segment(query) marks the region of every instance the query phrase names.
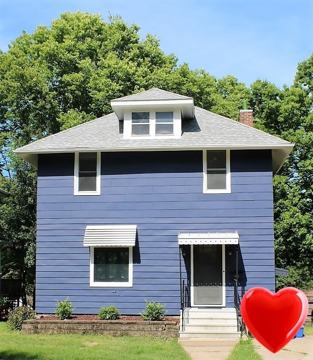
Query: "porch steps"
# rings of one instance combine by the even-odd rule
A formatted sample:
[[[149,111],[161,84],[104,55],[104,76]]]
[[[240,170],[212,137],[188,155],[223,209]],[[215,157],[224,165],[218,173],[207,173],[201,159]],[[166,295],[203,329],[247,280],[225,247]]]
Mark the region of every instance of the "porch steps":
[[[239,338],[240,334],[237,330],[237,318],[235,309],[229,308],[218,309],[204,308],[188,308],[184,310],[183,324],[182,322],[181,325],[180,338],[185,339],[204,339],[227,340],[235,340]]]

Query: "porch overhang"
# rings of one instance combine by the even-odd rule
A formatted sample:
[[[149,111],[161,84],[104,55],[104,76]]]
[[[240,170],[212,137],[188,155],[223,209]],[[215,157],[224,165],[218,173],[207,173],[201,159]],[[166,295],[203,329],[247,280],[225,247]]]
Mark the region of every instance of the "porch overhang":
[[[136,239],[137,225],[87,225],[85,230],[84,239],[84,246],[89,247],[131,247],[135,246]]]
[[[181,245],[239,245],[239,235],[237,232],[225,233],[214,233],[208,232],[206,233],[180,233],[178,236],[178,244]]]

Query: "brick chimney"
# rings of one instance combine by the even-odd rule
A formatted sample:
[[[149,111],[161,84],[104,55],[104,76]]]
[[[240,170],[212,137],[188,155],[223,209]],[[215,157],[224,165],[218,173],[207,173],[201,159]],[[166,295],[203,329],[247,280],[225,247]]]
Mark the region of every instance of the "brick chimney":
[[[253,110],[240,110],[240,113],[239,122],[246,125],[253,127]]]

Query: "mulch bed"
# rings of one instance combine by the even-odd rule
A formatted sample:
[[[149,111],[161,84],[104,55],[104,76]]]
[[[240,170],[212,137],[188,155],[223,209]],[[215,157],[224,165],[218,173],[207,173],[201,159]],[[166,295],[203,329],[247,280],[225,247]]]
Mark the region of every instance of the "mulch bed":
[[[90,321],[99,320],[99,316],[97,315],[74,315],[68,320],[73,320],[86,321],[86,322]],[[46,321],[50,320],[55,321],[60,319],[55,315],[47,314],[48,315],[43,314],[41,315],[37,315],[36,318],[38,320],[42,320]],[[132,315],[134,316],[120,316],[119,321],[126,321],[124,322],[133,321],[143,321],[142,317],[140,316]],[[178,325],[179,321],[179,317],[171,316],[167,316],[162,320],[165,321],[172,321],[177,323]]]

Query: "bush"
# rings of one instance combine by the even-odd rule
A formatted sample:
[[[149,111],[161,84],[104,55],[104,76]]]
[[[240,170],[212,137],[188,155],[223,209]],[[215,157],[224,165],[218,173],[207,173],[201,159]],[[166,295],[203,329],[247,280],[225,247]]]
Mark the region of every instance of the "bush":
[[[13,330],[20,330],[22,329],[22,325],[25,320],[33,319],[35,318],[35,314],[34,310],[29,307],[25,306],[21,306],[16,308],[9,313],[7,322],[9,327]]]
[[[99,314],[99,318],[102,320],[115,320],[119,318],[120,314],[118,308],[114,306],[106,306],[108,307],[104,307],[100,308]]]
[[[0,296],[0,308],[6,308],[8,307],[10,303],[8,298],[6,297]]]
[[[65,299],[65,300],[57,302],[57,305],[55,313],[61,320],[69,319],[72,315],[73,311],[73,307],[71,302],[67,299]]]
[[[154,321],[158,321],[163,320],[166,311],[164,305],[156,302],[148,302],[146,305],[145,311],[144,312],[140,314],[144,320]]]
[[[7,319],[8,313],[11,306],[11,303],[7,297],[0,296],[0,320],[2,320]]]

